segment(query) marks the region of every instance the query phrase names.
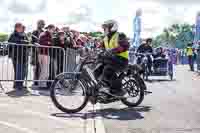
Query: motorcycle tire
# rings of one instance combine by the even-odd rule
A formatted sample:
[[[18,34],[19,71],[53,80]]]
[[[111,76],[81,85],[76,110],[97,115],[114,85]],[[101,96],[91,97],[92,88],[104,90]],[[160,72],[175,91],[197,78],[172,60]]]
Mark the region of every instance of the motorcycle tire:
[[[122,99],[121,102],[127,106],[130,107],[136,107],[142,103],[143,102],[145,93],[146,85],[142,84],[141,86],[140,84],[141,80],[142,80],[140,76],[138,75],[133,75],[130,77],[132,78],[125,82],[129,82],[131,79],[133,81],[135,85],[139,90],[139,99],[135,102],[131,102],[126,99]]]
[[[81,102],[80,106],[74,109],[67,108],[60,103],[59,102],[57,98],[56,97],[56,90],[55,90],[57,83],[61,80],[63,79],[58,79],[56,78],[52,84],[51,87],[50,92],[50,96],[53,103],[58,109],[65,113],[66,113],[70,114],[79,112],[83,109],[84,109],[87,104],[89,100],[89,95],[88,97],[87,93],[83,93],[84,97],[84,99],[82,103]],[[84,83],[80,83],[83,85],[81,85],[82,87],[80,88],[84,89],[84,92],[86,92],[85,88]],[[83,82],[85,81],[79,80],[79,82]]]

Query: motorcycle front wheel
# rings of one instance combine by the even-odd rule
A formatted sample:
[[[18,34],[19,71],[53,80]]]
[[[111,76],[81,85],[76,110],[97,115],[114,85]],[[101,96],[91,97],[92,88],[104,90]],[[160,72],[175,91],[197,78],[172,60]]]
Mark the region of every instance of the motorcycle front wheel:
[[[86,86],[84,86],[84,81],[78,80],[73,80],[59,79],[55,79],[53,83],[52,84],[50,94],[50,98],[51,96],[52,101],[57,108],[63,112],[70,114],[71,113],[76,113],[81,111],[87,105],[89,98],[86,92]]]
[[[123,88],[127,92],[129,96],[128,96],[129,98],[122,99],[121,102],[129,107],[136,107],[141,104],[144,99],[145,91],[144,93],[145,89],[140,84],[138,81],[140,80],[136,78],[141,78],[139,77],[141,76],[137,77],[136,75],[132,75],[132,76],[126,79],[124,79]]]

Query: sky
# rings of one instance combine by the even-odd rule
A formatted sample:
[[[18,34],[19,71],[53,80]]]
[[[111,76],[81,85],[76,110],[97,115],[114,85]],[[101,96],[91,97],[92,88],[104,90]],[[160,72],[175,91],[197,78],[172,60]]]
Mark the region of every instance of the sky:
[[[200,0],[0,0],[0,32],[13,32],[13,27],[16,22],[23,22],[27,28],[27,31],[30,31],[36,28],[36,23],[38,19],[44,19],[47,24],[53,23],[61,27],[61,26],[65,25],[78,30],[87,32],[92,31],[101,30],[101,24],[106,20],[110,19],[114,19],[118,21],[119,25],[119,30],[126,33],[131,38],[133,31],[133,19],[135,15],[136,10],[140,8],[143,12],[142,19],[142,37],[150,37],[155,36],[162,32],[163,28],[167,27],[175,23],[188,23],[192,24],[195,23],[196,14],[199,10]]]

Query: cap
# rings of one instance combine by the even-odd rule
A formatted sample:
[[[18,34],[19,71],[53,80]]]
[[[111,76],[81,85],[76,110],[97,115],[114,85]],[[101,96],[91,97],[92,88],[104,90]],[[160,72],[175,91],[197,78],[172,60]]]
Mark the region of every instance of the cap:
[[[51,29],[56,27],[52,24],[50,24],[44,29]]]

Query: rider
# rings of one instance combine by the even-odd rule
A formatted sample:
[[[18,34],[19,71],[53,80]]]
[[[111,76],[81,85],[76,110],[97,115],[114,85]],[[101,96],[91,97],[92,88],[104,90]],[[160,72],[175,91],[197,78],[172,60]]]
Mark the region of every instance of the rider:
[[[111,88],[110,93],[116,96],[122,96],[126,93],[121,89],[122,87],[122,82],[121,80],[117,78],[117,76],[116,72],[121,70],[127,66],[128,65],[128,61],[129,53],[128,54],[129,45],[128,40],[125,34],[123,33],[119,33],[118,30],[118,23],[114,20],[108,20],[107,22],[106,20],[102,26],[102,27],[104,31],[105,35],[104,41],[102,46],[106,49],[107,52],[106,52],[104,56],[101,56],[103,64],[101,68],[102,69],[97,69],[97,71],[95,71],[95,74],[100,75],[98,74],[103,73],[103,81]]]
[[[145,53],[143,54],[148,53],[154,54],[153,53],[153,49],[151,45],[152,41],[152,40],[153,39],[149,38],[145,41],[147,42],[139,46],[138,50],[137,48],[137,53]],[[146,56],[148,57],[148,68],[151,73],[152,71],[152,60],[150,55]]]

